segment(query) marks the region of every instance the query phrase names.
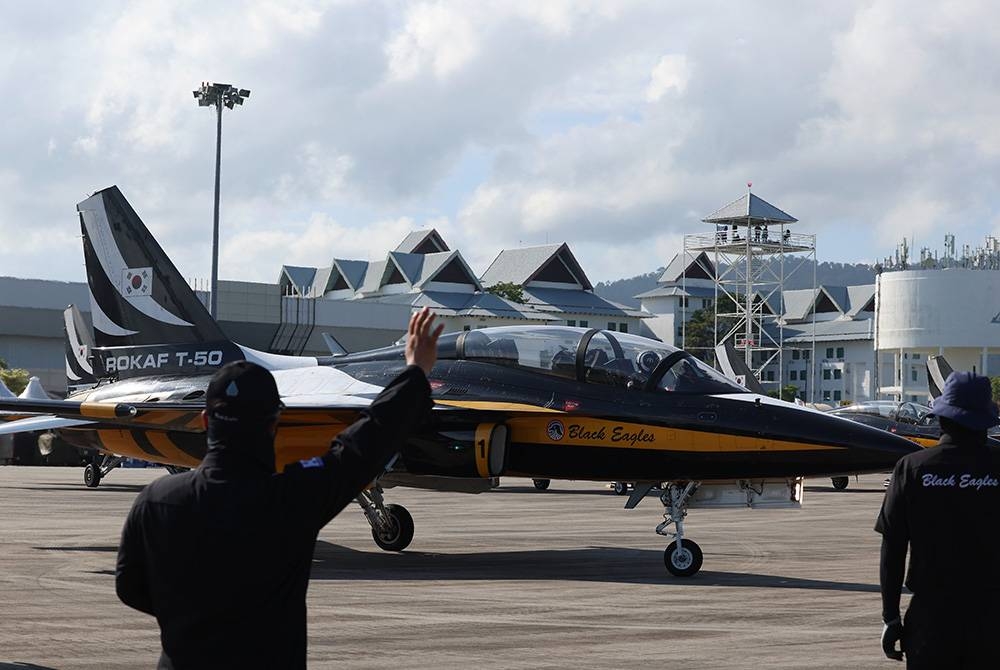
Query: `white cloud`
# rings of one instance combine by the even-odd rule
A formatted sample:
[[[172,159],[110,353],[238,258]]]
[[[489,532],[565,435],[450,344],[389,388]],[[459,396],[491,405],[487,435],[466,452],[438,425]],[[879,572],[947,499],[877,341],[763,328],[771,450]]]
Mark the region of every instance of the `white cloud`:
[[[81,280],[74,204],[94,190],[117,182],[186,275],[207,276],[214,175],[214,114],[196,106],[190,92],[202,79],[229,81],[253,90],[247,105],[224,115],[222,186],[223,277],[272,280],[282,263],[326,264],[332,255],[381,258],[410,230],[433,222],[479,271],[504,247],[568,241],[594,280],[649,271],[670,260],[683,234],[702,231],[701,217],[740,195],[750,179],[757,194],[801,219],[800,230],[819,233],[822,259],[850,261],[887,255],[903,233],[938,240],[947,230],[974,242],[996,227],[1000,182],[1000,88],[1000,53],[988,27],[1000,19],[1000,8],[983,0],[952,4],[875,0],[816,4],[661,3],[584,0],[297,2],[258,0],[247,3],[71,2],[58,15],[27,3],[8,13],[0,30],[5,122],[0,128],[3,232],[6,246],[0,271]]]
[[[436,78],[443,79],[465,66],[478,52],[478,40],[474,26],[467,13],[459,10],[455,6],[440,2],[421,3],[411,8],[401,31],[391,39],[386,48],[389,59],[389,73],[393,80],[407,80],[415,77],[425,70],[429,70]]]
[[[687,86],[688,81],[691,75],[690,68],[686,58],[683,54],[670,54],[662,57],[650,74],[650,81],[646,91],[646,99],[651,102],[657,102],[672,90],[678,94],[683,94]]]

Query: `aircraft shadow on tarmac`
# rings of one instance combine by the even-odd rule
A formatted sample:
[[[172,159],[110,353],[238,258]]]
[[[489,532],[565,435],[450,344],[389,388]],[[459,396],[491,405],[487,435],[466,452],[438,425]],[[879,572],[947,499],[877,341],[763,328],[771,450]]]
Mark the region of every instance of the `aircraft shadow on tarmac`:
[[[831,486],[805,486],[804,490],[808,492],[825,493],[834,493],[838,495],[857,493],[875,493],[884,494],[886,489],[882,487],[862,488],[850,488],[842,490],[836,490]]]
[[[72,484],[68,485],[64,482],[54,483],[48,483],[42,482],[34,486],[5,487],[6,489],[15,490],[38,491],[87,491],[89,495],[114,492],[125,492],[140,493],[146,486],[146,484],[120,484],[102,483],[99,488],[88,489],[81,485]],[[1,666],[0,670],[4,670]]]
[[[57,670],[48,666],[41,666],[36,664],[16,662],[9,663],[0,661],[0,670]]]
[[[614,495],[610,490],[597,488],[581,489],[572,489],[552,488],[545,490],[538,490],[531,486],[500,486],[489,491],[489,495],[493,496],[507,494],[532,494],[544,496],[560,495],[564,494],[583,495],[598,495],[608,497],[614,497]]]
[[[623,548],[597,547],[563,550],[540,550],[443,554],[408,551],[401,553],[366,552],[318,540],[315,550],[311,574],[313,580],[459,581],[467,580],[565,580],[641,584],[666,584],[684,586],[765,587],[879,593],[879,587],[874,584],[831,581],[737,572],[703,571],[690,578],[674,578],[663,572],[661,551]]]
[[[46,551],[59,551],[82,552],[88,552],[117,553],[118,549],[118,545],[86,546],[81,546],[67,545],[65,546],[36,546],[31,548],[35,550]]]

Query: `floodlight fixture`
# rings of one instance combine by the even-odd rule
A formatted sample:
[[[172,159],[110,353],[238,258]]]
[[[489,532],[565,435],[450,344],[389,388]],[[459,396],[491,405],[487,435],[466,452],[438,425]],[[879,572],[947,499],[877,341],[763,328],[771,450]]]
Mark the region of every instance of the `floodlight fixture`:
[[[222,107],[233,109],[235,105],[242,105],[244,101],[250,94],[249,89],[238,89],[231,84],[202,82],[201,87],[193,91],[194,98],[198,101],[198,105],[202,107],[215,106],[217,111],[217,131],[214,211],[210,312],[213,318],[217,318],[219,234],[221,153],[222,118]]]

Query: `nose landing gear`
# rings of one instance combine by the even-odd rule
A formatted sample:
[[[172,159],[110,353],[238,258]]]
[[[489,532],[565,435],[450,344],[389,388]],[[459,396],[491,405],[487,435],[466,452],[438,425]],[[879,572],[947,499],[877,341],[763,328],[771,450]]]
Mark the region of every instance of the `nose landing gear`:
[[[401,505],[384,503],[383,490],[380,486],[376,485],[368,490],[360,493],[356,499],[371,526],[373,539],[380,548],[387,551],[402,551],[409,545],[413,538],[415,526],[412,517],[406,508]]]
[[[673,576],[686,577],[694,575],[702,568],[703,554],[699,546],[691,540],[684,538],[684,519],[687,514],[688,501],[700,486],[700,482],[688,482],[684,484],[668,484],[663,490],[660,499],[665,508],[664,521],[656,527],[657,534],[674,538],[664,553],[664,565]],[[673,531],[667,530],[671,525],[675,526]]]

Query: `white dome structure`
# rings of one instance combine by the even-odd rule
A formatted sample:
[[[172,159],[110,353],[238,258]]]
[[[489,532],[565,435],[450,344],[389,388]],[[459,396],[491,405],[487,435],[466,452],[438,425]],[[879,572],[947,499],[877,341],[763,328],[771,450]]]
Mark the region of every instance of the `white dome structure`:
[[[924,362],[927,355],[944,355],[955,370],[972,370],[985,375],[1000,375],[1000,270],[953,268],[885,271],[877,277],[875,346],[879,357],[878,383],[879,393],[905,400],[927,401],[927,386]]]

